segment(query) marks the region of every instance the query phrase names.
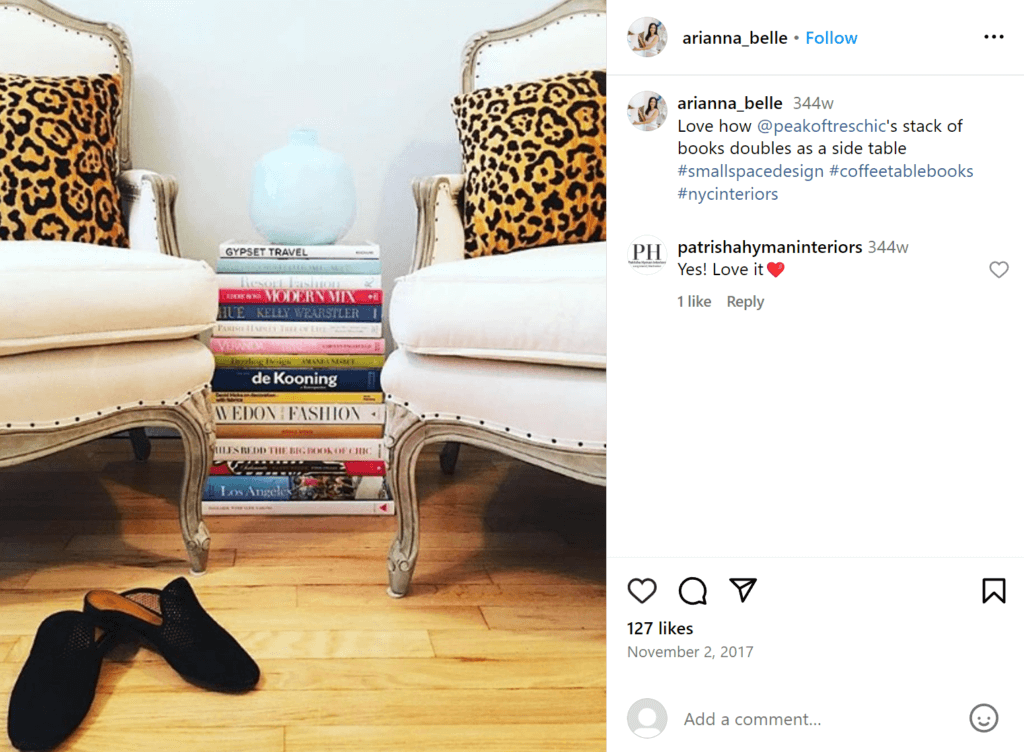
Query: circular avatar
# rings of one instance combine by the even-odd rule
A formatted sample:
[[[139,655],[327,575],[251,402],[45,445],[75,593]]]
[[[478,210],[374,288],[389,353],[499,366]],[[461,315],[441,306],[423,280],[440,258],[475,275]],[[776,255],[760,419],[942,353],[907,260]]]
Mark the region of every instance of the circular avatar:
[[[665,122],[667,115],[667,106],[661,95],[652,91],[643,91],[636,94],[629,102],[627,109],[627,115],[632,125],[641,131],[652,131],[657,129]]]
[[[667,712],[661,703],[654,699],[646,698],[637,701],[630,707],[627,716],[627,723],[634,734],[642,738],[653,738],[663,732],[667,724]]]
[[[656,18],[650,17],[640,17],[630,26],[627,35],[627,43],[633,52],[642,57],[653,57],[659,54],[665,47],[667,43],[667,30],[664,24]]]

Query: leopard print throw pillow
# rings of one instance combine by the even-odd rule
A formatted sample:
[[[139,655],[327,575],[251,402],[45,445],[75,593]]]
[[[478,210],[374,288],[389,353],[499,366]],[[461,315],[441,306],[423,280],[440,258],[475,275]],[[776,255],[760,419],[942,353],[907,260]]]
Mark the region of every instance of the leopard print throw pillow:
[[[117,190],[117,127],[121,105],[121,77],[108,74],[72,77],[30,77],[0,73],[0,240],[63,240],[122,247],[128,246]]]
[[[562,74],[536,81],[477,90],[456,98],[453,104],[462,146],[466,183],[464,191],[464,217],[467,258],[544,246],[605,240],[606,186],[606,95],[604,70]]]

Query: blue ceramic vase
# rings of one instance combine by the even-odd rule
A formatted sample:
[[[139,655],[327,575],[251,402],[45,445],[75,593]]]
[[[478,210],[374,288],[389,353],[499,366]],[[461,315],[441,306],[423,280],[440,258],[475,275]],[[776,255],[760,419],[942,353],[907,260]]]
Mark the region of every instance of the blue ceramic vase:
[[[295,245],[329,244],[340,238],[351,229],[355,216],[356,202],[355,189],[351,173],[341,156],[319,146],[316,130],[297,129],[290,132],[287,145],[263,156],[253,167],[250,200],[250,217],[256,230],[271,243]]]

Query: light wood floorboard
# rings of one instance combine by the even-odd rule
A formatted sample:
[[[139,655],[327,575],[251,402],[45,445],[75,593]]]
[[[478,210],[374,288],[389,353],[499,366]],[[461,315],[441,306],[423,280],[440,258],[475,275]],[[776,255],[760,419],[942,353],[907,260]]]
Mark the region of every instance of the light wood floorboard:
[[[193,688],[147,647],[120,646],[105,662],[90,715],[60,750],[119,752],[206,749],[222,752],[318,752],[328,750],[451,752],[462,749],[498,752],[605,750],[605,491],[470,447],[463,447],[455,476],[441,475],[435,446],[424,451],[419,468],[423,547],[410,595],[398,601],[387,597],[385,558],[397,522],[391,517],[282,518],[209,517],[212,545],[208,574],[189,578],[203,605],[253,654],[264,674],[256,691],[238,697]],[[38,623],[54,611],[80,608],[86,590],[161,586],[188,572],[175,509],[183,457],[178,440],[156,440],[150,460],[134,462],[126,440],[107,438],[0,473],[0,726],[6,723],[7,697],[28,655]]]

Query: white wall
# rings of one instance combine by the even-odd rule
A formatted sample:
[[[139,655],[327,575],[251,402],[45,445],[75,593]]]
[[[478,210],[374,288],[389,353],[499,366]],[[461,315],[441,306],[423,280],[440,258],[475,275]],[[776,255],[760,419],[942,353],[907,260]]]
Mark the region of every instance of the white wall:
[[[409,186],[413,177],[459,171],[460,152],[449,102],[459,89],[460,57],[464,42],[479,30],[510,26],[546,10],[555,0],[386,0],[54,0],[73,14],[122,26],[131,41],[135,68],[133,165],[177,176],[180,186],[177,215],[183,255],[214,263],[218,244],[225,239],[256,237],[248,217],[248,190],[252,165],[261,155],[285,143],[288,130],[301,124],[319,129],[321,145],[342,153],[353,171],[360,206],[349,240],[371,239],[381,243],[386,291],[395,277],[407,272],[414,240],[416,215]]]

